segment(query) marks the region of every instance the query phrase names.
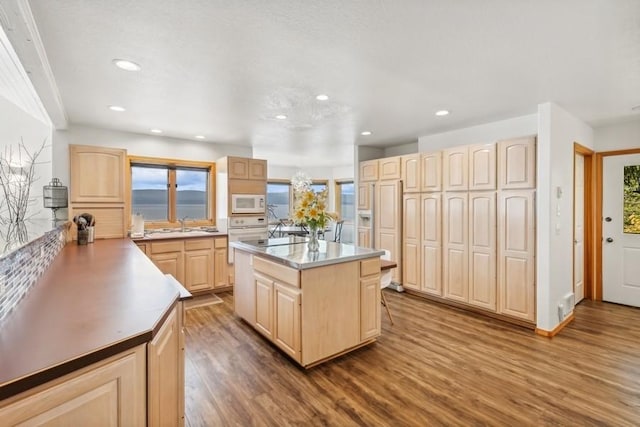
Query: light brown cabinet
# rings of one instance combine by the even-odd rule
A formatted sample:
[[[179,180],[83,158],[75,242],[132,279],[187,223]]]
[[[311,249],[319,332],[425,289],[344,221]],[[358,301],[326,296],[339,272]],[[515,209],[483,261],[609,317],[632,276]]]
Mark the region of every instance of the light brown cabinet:
[[[227,163],[228,179],[267,180],[267,164],[266,160],[248,158],[234,157],[227,157]]]
[[[431,295],[442,296],[442,197],[441,193],[430,193],[421,195],[421,222],[420,226],[421,236],[421,275],[420,290]]]
[[[184,275],[184,259],[182,251],[177,252],[153,253],[149,257],[157,267],[165,274],[170,274],[178,280],[181,284],[185,284]]]
[[[498,260],[498,312],[503,314],[530,321],[535,320],[535,231],[535,211],[534,207],[535,195],[535,190],[520,190],[518,191],[503,191],[498,194],[498,245],[499,249]]]
[[[367,211],[371,209],[371,196],[370,198],[372,186],[370,183],[362,183],[358,185],[358,210],[365,210]]]
[[[362,277],[360,280],[360,340],[365,341],[369,339],[374,338],[380,335],[381,316],[380,301],[381,297],[380,280],[379,274],[368,277]]]
[[[359,171],[359,182],[373,182],[378,180],[378,160],[369,160],[367,161],[360,162]]]
[[[125,170],[126,150],[92,146],[70,145],[70,198],[71,202],[112,203],[125,203]]]
[[[414,193],[410,193],[403,196],[403,221],[402,258],[403,286],[411,289],[420,290],[420,249],[421,243],[420,239],[421,235],[420,229],[421,215],[421,199],[420,194]]]
[[[438,192],[442,190],[442,151],[426,153],[421,155],[420,159],[421,163],[421,192]]]
[[[214,249],[214,265],[213,269],[214,275],[213,287],[216,288],[228,287],[232,282],[229,276],[227,249],[227,238],[216,238],[214,241],[215,248]]]
[[[406,193],[421,192],[421,158],[420,154],[413,154],[415,155],[401,156],[401,167],[403,186],[403,192]]]
[[[536,158],[536,141],[535,137],[526,137],[522,138],[512,139],[498,142],[498,151],[499,163],[498,172],[500,189],[516,189],[535,188]]]
[[[445,193],[443,204],[443,241],[444,251],[443,264],[444,294],[446,298],[461,302],[468,302],[468,197],[466,192]]]
[[[254,271],[256,305],[255,306],[255,326],[257,330],[273,341],[273,281],[269,277]]]
[[[358,227],[358,246],[366,248],[371,248],[371,228],[365,227]]]
[[[469,192],[469,303],[476,306],[492,311],[496,311],[496,192]]]
[[[478,144],[469,146],[468,150],[469,162],[469,190],[496,190],[496,144],[492,143],[490,144]]]
[[[375,235],[375,248],[380,249],[386,249],[390,251],[392,260],[401,265],[402,218],[401,213],[402,199],[401,182],[397,180],[388,180],[376,182],[375,191],[375,213],[374,217],[375,225],[374,231]],[[402,284],[402,277],[401,268],[396,268],[393,272],[392,280]]]
[[[213,253],[212,249],[199,250],[185,251],[184,255],[185,263],[185,275],[184,286],[191,292],[196,292],[209,290],[213,289]]]
[[[468,184],[468,146],[462,146],[444,150],[442,155],[443,169],[443,186],[445,191],[467,191],[469,187]]]
[[[274,319],[275,317],[273,336],[274,342],[283,350],[296,360],[301,360],[301,340],[300,329],[301,315],[300,311],[301,297],[301,290],[295,287],[275,281],[273,284],[274,288]]]
[[[378,180],[399,180],[402,178],[401,171],[401,157],[392,157],[388,158],[378,159],[379,165],[379,173]]]

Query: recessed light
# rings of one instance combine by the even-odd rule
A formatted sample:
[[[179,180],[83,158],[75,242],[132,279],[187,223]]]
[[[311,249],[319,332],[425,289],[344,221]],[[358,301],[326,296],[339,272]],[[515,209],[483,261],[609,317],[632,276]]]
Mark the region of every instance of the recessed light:
[[[108,108],[113,111],[122,112],[126,111],[126,109],[124,107],[115,105],[110,105]]]
[[[276,119],[283,120],[287,119],[287,116],[283,114],[280,114],[275,116]]]
[[[372,134],[372,132],[370,131],[363,131],[362,130],[361,135],[366,136],[368,136]]]
[[[141,68],[141,66],[131,61],[120,59],[114,59],[112,62],[115,66],[123,70],[128,71],[139,71]]]
[[[196,135],[195,138],[197,139],[201,139],[199,140],[205,139],[205,136],[201,135]]]
[[[447,110],[438,110],[440,111],[436,111],[435,115],[438,116],[445,116],[450,114],[451,113]]]
[[[316,96],[316,99],[321,101],[325,101],[329,99],[329,96],[325,94],[320,94]]]
[[[163,131],[160,129],[150,129],[150,132],[157,134],[161,134]]]

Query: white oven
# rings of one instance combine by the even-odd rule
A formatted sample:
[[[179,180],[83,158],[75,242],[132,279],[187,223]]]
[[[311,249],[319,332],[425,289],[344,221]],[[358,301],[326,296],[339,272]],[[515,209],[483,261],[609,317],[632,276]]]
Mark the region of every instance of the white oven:
[[[264,214],[266,209],[266,195],[246,194],[231,194],[231,214]]]
[[[228,242],[239,241],[264,240],[268,239],[268,223],[266,217],[262,216],[257,217],[251,216],[246,217],[233,217],[228,219],[228,225],[227,230]],[[228,249],[228,261],[231,265],[234,261],[234,250],[230,246]]]

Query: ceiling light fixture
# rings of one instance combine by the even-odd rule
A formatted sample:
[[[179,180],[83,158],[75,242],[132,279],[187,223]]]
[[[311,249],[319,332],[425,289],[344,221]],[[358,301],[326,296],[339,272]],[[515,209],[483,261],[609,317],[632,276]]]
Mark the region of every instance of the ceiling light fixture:
[[[150,129],[150,132],[157,134],[161,134],[163,131],[160,129]]]
[[[201,135],[195,135],[195,138],[198,139],[202,140],[205,139],[205,136]]]
[[[287,116],[283,114],[278,114],[280,115],[276,115],[275,118],[279,120],[283,120],[287,119]]]
[[[440,111],[436,111],[435,115],[438,116],[445,116],[450,114],[451,113],[447,110],[438,110]]]
[[[316,99],[320,101],[325,101],[329,99],[329,96],[325,94],[320,94],[316,96]]]
[[[123,112],[127,110],[124,107],[115,105],[110,105],[108,108],[113,111],[119,112]]]
[[[122,59],[114,59],[112,62],[115,66],[123,70],[128,71],[139,71],[141,70],[141,66],[134,62]]]
[[[372,132],[370,131],[363,131],[362,130],[361,135],[366,136],[368,136],[372,134]]]

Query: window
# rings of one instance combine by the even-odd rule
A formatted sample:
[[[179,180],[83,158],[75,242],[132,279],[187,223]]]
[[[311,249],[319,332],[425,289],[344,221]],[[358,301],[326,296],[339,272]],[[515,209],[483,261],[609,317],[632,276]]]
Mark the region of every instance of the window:
[[[162,227],[166,226],[173,227],[177,226],[180,220],[184,219],[191,225],[207,225],[214,224],[214,211],[213,200],[215,200],[214,187],[215,165],[210,163],[136,157],[130,156],[129,161],[131,180],[131,214],[140,213],[151,226]]]
[[[353,222],[355,218],[355,200],[354,181],[336,181],[336,209],[341,219],[345,220],[345,222]]]
[[[273,220],[289,218],[290,214],[291,198],[290,192],[291,188],[290,183],[284,181],[282,182],[267,182],[267,200],[269,220]]]
[[[629,234],[640,234],[640,165],[624,166],[624,202],[623,211],[624,215],[623,222],[624,225],[623,232]]]

